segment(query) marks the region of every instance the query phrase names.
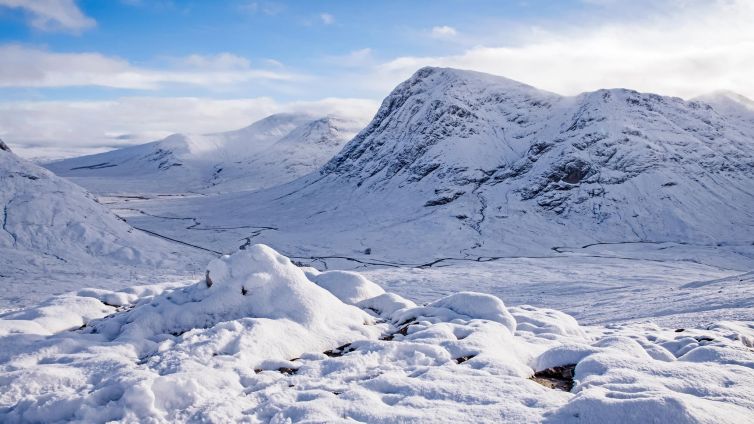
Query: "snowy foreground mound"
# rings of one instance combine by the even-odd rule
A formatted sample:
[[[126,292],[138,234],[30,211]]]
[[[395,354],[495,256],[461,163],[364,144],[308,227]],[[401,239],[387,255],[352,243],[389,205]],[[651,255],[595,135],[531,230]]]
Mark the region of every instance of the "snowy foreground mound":
[[[740,423],[754,420],[754,324],[726,322],[706,329],[666,329],[637,324],[607,328],[581,327],[572,317],[556,311],[525,306],[507,308],[498,297],[472,292],[457,293],[421,306],[388,292],[357,273],[300,268],[267,246],[257,245],[209,263],[206,278],[187,286],[156,285],[119,291],[87,290],[54,298],[37,308],[0,316],[0,422],[110,421],[143,422],[460,422],[619,422]]]

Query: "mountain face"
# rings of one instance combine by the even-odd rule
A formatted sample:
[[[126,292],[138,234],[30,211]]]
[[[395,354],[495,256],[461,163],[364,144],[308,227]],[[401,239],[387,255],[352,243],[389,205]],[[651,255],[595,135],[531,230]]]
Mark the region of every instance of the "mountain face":
[[[357,122],[333,116],[318,118],[304,114],[276,114],[263,119],[245,128],[228,132],[203,135],[191,135],[175,134],[159,141],[99,154],[63,160],[46,166],[56,174],[71,178],[76,182],[96,192],[173,193],[191,191],[231,191],[257,189],[286,182],[317,169],[337,152],[362,126]]]
[[[642,239],[694,233],[721,234],[704,227],[714,224],[720,211],[730,211],[729,220],[748,227],[753,223],[751,211],[754,170],[754,133],[743,117],[720,113],[708,104],[621,89],[602,90],[573,97],[562,97],[501,78],[476,73],[444,69],[423,68],[386,98],[372,123],[323,168],[321,173],[358,186],[365,185],[379,191],[391,187],[414,187],[421,195],[412,197],[423,202],[425,207],[447,206],[464,197],[478,202],[478,208],[466,214],[478,227],[486,214],[507,218],[513,204],[521,211],[540,213],[546,219],[578,219],[587,224],[619,225]]]
[[[316,245],[357,252],[366,250],[395,257],[480,256],[539,254],[565,244],[578,246],[603,242],[672,242],[749,246],[754,238],[754,132],[747,118],[721,112],[712,104],[621,89],[600,90],[571,97],[557,95],[506,79],[474,72],[425,67],[393,91],[382,104],[373,121],[317,172],[293,183],[255,194],[235,194],[180,205],[188,213],[220,209],[234,212],[222,220],[277,227],[258,239],[290,252],[311,251]]]

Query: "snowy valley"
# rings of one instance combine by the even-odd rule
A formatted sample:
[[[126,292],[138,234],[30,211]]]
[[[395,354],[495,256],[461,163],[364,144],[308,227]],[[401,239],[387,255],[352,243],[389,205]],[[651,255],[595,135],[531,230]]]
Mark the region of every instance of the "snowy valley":
[[[425,67],[394,88],[369,123],[331,115],[276,114],[236,131],[204,135],[174,135],[156,142],[38,166],[18,157],[0,142],[0,202],[4,209],[0,239],[0,422],[342,422],[747,423],[754,417],[754,102],[733,93],[719,92],[689,100],[615,88],[565,97],[497,76],[448,68]]]

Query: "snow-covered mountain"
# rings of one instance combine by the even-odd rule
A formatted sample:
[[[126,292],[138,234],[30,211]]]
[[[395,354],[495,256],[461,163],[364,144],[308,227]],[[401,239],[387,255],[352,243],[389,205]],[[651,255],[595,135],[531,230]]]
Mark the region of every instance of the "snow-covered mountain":
[[[231,191],[263,188],[287,182],[317,169],[337,152],[363,125],[358,121],[335,116],[317,117],[306,114],[275,114],[244,128],[229,132],[201,135],[175,134],[159,141],[98,154],[68,159],[52,163],[46,166],[58,175],[67,177],[95,192],[173,193],[191,191]]]
[[[236,149],[225,148],[221,151],[228,156],[220,163],[215,165],[212,176],[205,191],[222,191],[247,190],[265,188],[285,183],[317,170],[337,153],[363,126],[361,122],[333,116],[328,116],[317,119],[309,120],[297,126],[262,149],[256,150],[253,155],[238,155],[233,153]],[[245,159],[233,160],[240,157]]]
[[[381,249],[381,255],[432,257],[442,255],[479,257],[539,252],[564,245],[577,246],[598,242],[667,241],[712,245],[720,243],[750,245],[754,233],[754,132],[745,119],[720,112],[707,103],[619,89],[601,90],[567,98],[497,76],[451,69],[423,68],[393,91],[382,104],[373,121],[317,173],[287,185],[256,194],[234,194],[176,205],[181,214],[199,214],[205,219],[277,227],[278,231],[265,233],[261,239],[279,248],[312,251],[301,246],[302,235],[314,245],[347,252]],[[388,246],[405,246],[400,253]],[[294,233],[298,244],[289,243]],[[217,211],[232,211],[231,217]]]
[[[0,144],[0,264],[0,275],[3,279],[6,298],[12,298],[17,289],[27,293],[56,293],[79,286],[92,275],[105,276],[121,272],[134,278],[134,272],[150,273],[159,268],[173,267],[172,272],[180,273],[192,256],[174,245],[136,230],[94,200],[93,196],[80,187],[54,174],[15,155],[4,144]],[[46,280],[68,280],[57,285],[46,284]],[[0,303],[0,309],[10,306]],[[18,293],[21,299],[27,297]]]
[[[750,129],[754,132],[754,101],[742,95],[726,90],[721,90],[697,97],[693,100],[706,103],[713,107],[715,111],[728,118],[736,120]]]

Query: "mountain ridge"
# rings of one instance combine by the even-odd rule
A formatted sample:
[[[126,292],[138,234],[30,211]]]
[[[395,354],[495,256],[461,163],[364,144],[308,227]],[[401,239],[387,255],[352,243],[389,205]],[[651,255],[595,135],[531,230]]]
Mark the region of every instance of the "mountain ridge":
[[[159,141],[118,149],[108,152],[63,160],[44,165],[59,175],[70,178],[95,192],[160,193],[259,189],[286,182],[315,169],[331,155],[357,131],[358,120],[331,115],[320,117],[304,113],[282,113],[269,116],[241,129],[226,132],[201,135],[173,134]],[[292,160],[277,164],[271,158],[279,157],[282,153]],[[307,144],[316,144],[317,149],[309,148]]]

